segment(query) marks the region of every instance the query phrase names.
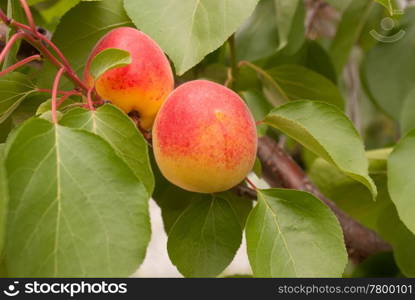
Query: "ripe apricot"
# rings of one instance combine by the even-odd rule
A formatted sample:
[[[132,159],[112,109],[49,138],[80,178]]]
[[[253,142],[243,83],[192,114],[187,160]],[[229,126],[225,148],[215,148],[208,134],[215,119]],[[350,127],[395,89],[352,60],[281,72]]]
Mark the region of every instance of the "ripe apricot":
[[[96,90],[100,97],[111,102],[126,112],[137,111],[140,116],[140,126],[145,129],[150,129],[157,113],[162,104],[175,86],[172,71],[168,60],[159,46],[150,37],[136,29],[129,27],[120,27],[109,32],[98,42],[92,51],[85,68],[84,77],[87,83],[90,87],[94,84],[93,80],[89,73],[89,68],[92,58],[100,52],[108,48],[117,48],[131,52],[130,53],[132,61],[128,66],[111,69],[106,72],[96,80],[95,85]]]
[[[253,167],[255,160],[257,145],[257,139],[255,122],[248,108],[240,97],[236,93],[221,85],[206,80],[196,80],[184,84],[177,88],[168,98],[158,113],[153,128],[153,147],[156,161],[162,173],[169,181],[186,190],[201,193],[212,193],[228,190],[243,180]]]

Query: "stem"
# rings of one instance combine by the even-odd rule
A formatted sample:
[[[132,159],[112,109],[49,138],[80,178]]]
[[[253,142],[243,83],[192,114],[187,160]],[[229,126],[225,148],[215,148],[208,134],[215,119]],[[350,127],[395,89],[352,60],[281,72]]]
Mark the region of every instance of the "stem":
[[[91,88],[89,88],[87,92],[87,103],[90,110],[95,110],[92,99],[92,95],[93,87]]]
[[[52,90],[52,101],[51,99],[52,105],[52,117],[53,123],[57,124],[58,123],[57,116],[57,100],[56,102],[57,97],[57,93],[60,81],[62,76],[65,71],[65,68],[63,67],[61,68],[60,68],[55,77]]]
[[[77,86],[78,86],[85,91],[89,90],[88,89],[86,85],[79,79],[73,71],[67,69],[67,67],[61,62],[43,45],[41,41],[38,41],[31,36],[31,35],[26,33],[23,38],[36,48],[58,68],[65,68],[65,75]]]
[[[17,41],[22,38],[23,38],[24,34],[24,33],[19,32],[12,36],[7,43],[0,54],[0,63],[2,62],[7,55],[14,44]]]
[[[26,1],[27,0],[20,0],[20,3],[24,11],[29,24],[31,28],[34,32],[37,32],[36,26],[31,12],[29,7]]]
[[[64,101],[68,99],[70,96],[77,95],[75,92],[73,93],[67,93],[63,95],[57,103],[57,108],[61,107],[59,106],[62,105]]]
[[[273,78],[265,71],[259,67],[254,64],[247,61],[241,61],[238,65],[239,68],[243,66],[247,66],[253,70],[259,75],[265,78],[270,82],[281,97],[283,102],[289,102],[290,100],[288,96],[287,95]]]
[[[30,62],[36,60],[41,60],[41,56],[37,54],[26,58],[7,68],[0,72],[0,77]]]
[[[254,183],[247,177],[245,179],[248,184],[255,190],[259,190],[258,189]]]

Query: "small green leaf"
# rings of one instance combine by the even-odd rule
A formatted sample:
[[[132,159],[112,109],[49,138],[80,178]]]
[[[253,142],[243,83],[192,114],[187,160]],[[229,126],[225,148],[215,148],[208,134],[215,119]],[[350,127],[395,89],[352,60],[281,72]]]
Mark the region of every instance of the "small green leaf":
[[[91,111],[80,108],[73,109],[67,112],[59,123],[65,126],[82,129],[95,133],[105,139],[116,151],[119,156],[123,159],[136,175],[145,185],[150,196],[154,188],[154,178],[150,163],[147,143],[144,138],[130,118],[123,112],[115,106],[107,104],[98,108],[96,111]]]
[[[253,170],[257,177],[261,178],[262,176],[262,165],[260,160],[258,159],[260,158],[256,158]]]
[[[366,157],[363,143],[352,123],[340,110],[333,106],[322,102],[314,101],[296,101],[276,108],[265,118],[264,123],[274,127],[291,137],[317,155],[322,157],[350,177],[364,184],[371,192],[374,198],[376,198],[376,187],[368,173],[368,161]]]
[[[176,0],[124,0],[126,10],[128,14],[137,27],[158,42],[163,50],[167,53],[174,63],[177,75],[181,75],[198,63],[208,54],[215,50],[222,45],[253,12],[259,0],[244,0],[242,6],[240,0],[193,0],[181,1],[179,6]]]
[[[415,196],[415,178],[413,175],[415,164],[415,157],[414,153],[415,147],[415,131],[411,131],[405,138],[403,138],[395,148],[389,157],[388,164],[388,187],[391,198],[397,209],[399,215],[403,223],[415,234],[415,204],[414,200]]]
[[[214,277],[218,275],[229,265],[241,244],[243,225],[237,211],[234,206],[236,202],[230,201],[227,194],[211,195],[193,194],[195,195],[190,204],[186,209],[177,219],[170,231],[167,245],[170,258],[173,263],[184,276],[189,277]],[[242,198],[237,200],[244,201]]]
[[[143,261],[150,236],[150,226],[148,212],[148,195],[143,185],[107,142],[100,137],[86,131],[64,127],[38,118],[29,120],[21,126],[6,147],[6,166],[10,196],[8,220],[8,236],[6,248],[7,267],[11,277],[123,277],[131,275]]]
[[[303,192],[292,190],[271,189],[258,191],[258,203],[249,216],[246,227],[247,248],[249,260],[255,277],[341,277],[347,262],[347,256],[341,228],[336,218],[327,206],[310,194]]]
[[[122,67],[126,66],[131,63],[131,57],[129,52],[124,50],[113,48],[108,48],[98,53],[93,59],[91,63],[90,72],[94,79],[96,80],[103,74],[107,71],[115,68]]]
[[[0,77],[0,123],[4,122],[10,115],[20,104],[26,97],[35,92],[35,87],[29,80],[26,75],[16,72],[12,72]]]

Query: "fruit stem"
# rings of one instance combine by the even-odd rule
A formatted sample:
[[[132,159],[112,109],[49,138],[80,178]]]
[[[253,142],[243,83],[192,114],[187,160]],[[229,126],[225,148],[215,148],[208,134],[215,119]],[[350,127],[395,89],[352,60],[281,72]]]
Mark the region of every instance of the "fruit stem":
[[[52,105],[52,119],[53,123],[57,124],[58,123],[57,116],[57,94],[60,81],[62,76],[65,71],[65,67],[61,67],[57,73],[54,80],[53,84],[52,93],[52,101],[51,99]]]
[[[94,88],[92,87],[93,88],[89,88],[87,92],[87,103],[90,110],[95,110],[92,99],[92,93]]]
[[[248,67],[254,71],[259,75],[271,82],[275,89],[277,90],[281,97],[283,102],[289,102],[290,100],[286,93],[284,92],[277,82],[275,82],[273,78],[264,70],[256,65],[248,61],[242,61],[238,63],[238,68],[240,68],[244,66]]]
[[[27,0],[20,0],[20,4],[23,9],[26,16],[28,22],[32,31],[37,32],[36,26],[31,12],[29,7],[26,1]]]
[[[37,54],[26,58],[7,68],[0,72],[0,76],[2,76],[8,73],[13,71],[18,68],[32,61],[37,60],[41,60],[41,56],[38,54]]]
[[[22,38],[23,38],[24,34],[24,33],[19,32],[19,33],[14,34],[9,40],[5,46],[0,54],[0,63],[3,61],[16,41],[17,41]]]
[[[70,97],[74,95],[80,95],[75,91],[73,92],[69,92],[64,94],[57,103],[57,108],[59,108],[62,103]],[[58,92],[59,94],[59,91]]]
[[[254,183],[247,177],[245,179],[248,184],[255,190],[259,190],[258,189]]]

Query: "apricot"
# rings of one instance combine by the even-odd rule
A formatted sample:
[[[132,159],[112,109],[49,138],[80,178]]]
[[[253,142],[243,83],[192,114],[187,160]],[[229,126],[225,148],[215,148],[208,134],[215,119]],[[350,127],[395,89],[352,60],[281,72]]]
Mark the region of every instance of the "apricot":
[[[248,108],[240,97],[233,91],[221,85],[206,80],[197,80],[183,84],[170,94],[157,115],[153,128],[153,148],[156,161],[163,175],[172,183],[188,191],[203,193],[211,193],[225,191],[240,183],[252,169],[255,161],[257,142],[255,122]]]
[[[131,52],[130,53],[132,61],[128,66],[116,68],[107,71],[96,80],[95,87],[97,92],[100,97],[111,102],[126,112],[137,111],[140,116],[140,126],[145,129],[150,129],[154,121],[155,117],[161,106],[174,87],[174,80],[171,68],[168,60],[159,46],[150,37],[134,28],[128,27],[120,27],[109,32],[98,42],[92,51],[85,67],[84,78],[88,86],[92,88],[94,81],[89,72],[89,68],[92,58],[100,52],[108,48],[117,48]]]

